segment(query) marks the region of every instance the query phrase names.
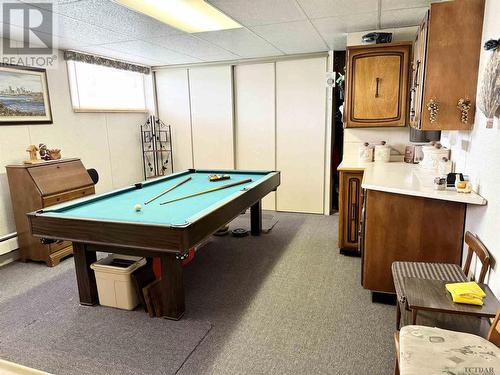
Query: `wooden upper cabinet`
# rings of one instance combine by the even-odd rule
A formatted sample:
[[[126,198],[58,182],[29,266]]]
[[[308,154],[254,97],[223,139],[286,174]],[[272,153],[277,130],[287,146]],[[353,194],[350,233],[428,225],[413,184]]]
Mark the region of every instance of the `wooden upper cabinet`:
[[[346,119],[346,127],[394,127],[407,125],[408,111],[409,66],[411,47],[411,42],[400,42],[388,44],[366,45],[348,47],[347,52],[348,65],[347,70],[347,81],[346,88],[347,92]]]
[[[410,125],[419,128],[414,124],[419,124],[423,106],[422,93],[424,74],[425,58],[428,24],[428,15],[422,21],[416,36],[413,48],[413,58],[411,70],[410,108]]]
[[[456,0],[439,3],[433,3],[420,25],[413,48],[414,52],[412,67],[410,118],[410,125],[420,130],[468,130],[472,128],[475,109],[475,102],[481,45],[481,39],[484,10],[484,0]],[[468,99],[471,103],[467,123],[462,122],[460,109],[456,107],[460,99]],[[427,105],[432,100],[438,105],[437,117],[432,121]]]

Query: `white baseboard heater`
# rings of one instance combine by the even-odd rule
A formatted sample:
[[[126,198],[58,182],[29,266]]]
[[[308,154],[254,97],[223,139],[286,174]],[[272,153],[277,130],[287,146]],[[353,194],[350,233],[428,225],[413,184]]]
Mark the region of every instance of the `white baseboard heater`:
[[[17,251],[19,247],[17,237],[17,233],[12,233],[0,237],[0,266],[1,266],[16,260],[19,258],[19,252]]]

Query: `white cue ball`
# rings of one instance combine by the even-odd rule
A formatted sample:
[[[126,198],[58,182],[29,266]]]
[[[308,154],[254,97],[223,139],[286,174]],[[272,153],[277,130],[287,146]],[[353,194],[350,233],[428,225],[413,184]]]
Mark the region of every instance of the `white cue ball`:
[[[136,212],[137,211],[141,211],[142,207],[140,204],[135,204],[134,208]]]

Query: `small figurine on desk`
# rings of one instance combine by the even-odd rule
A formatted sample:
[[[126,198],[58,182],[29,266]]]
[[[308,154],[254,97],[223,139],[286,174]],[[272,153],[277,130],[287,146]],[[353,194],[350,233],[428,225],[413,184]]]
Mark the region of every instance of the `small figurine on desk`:
[[[45,144],[41,143],[40,143],[38,148],[39,150],[40,157],[41,159],[46,161],[53,160],[57,160],[61,159],[61,150],[59,149],[48,149],[48,148]]]
[[[49,150],[48,151],[48,155],[49,153],[50,160],[57,160],[61,159],[61,150],[59,149],[51,149]]]
[[[31,164],[36,163],[40,161],[37,157],[37,153],[38,149],[35,145],[30,145],[26,150],[29,154],[29,160],[24,161],[25,164]]]
[[[38,147],[40,158],[40,159],[45,160],[51,160],[51,158],[50,156],[46,145],[42,143],[40,143]]]

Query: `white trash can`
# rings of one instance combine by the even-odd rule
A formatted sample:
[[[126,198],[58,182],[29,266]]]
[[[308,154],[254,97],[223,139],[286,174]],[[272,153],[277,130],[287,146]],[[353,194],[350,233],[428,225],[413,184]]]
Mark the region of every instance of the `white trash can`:
[[[94,271],[96,279],[99,299],[101,305],[128,310],[132,310],[138,305],[139,301],[136,289],[133,283],[131,275],[138,268],[143,266],[147,263],[145,258],[115,254],[112,254],[90,265]]]

